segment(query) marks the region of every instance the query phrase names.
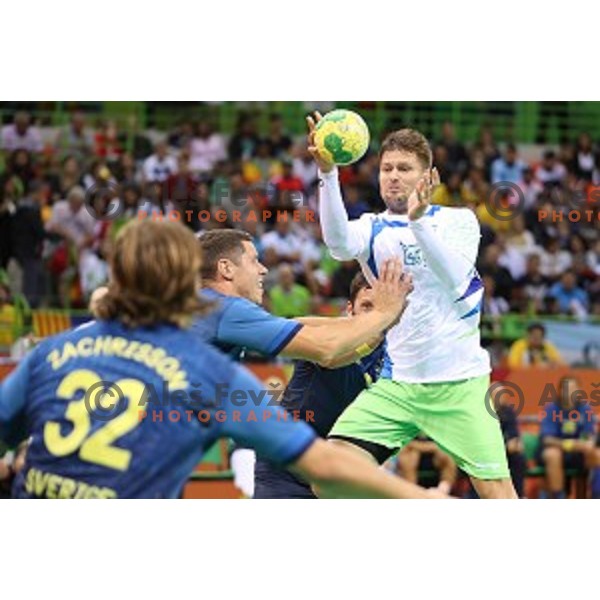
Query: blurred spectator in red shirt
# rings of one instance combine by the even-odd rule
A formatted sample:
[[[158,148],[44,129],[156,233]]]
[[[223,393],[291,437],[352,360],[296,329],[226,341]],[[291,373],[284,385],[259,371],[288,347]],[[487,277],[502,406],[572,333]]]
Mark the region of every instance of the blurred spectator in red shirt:
[[[112,121],[103,121],[100,126],[94,137],[94,151],[95,155],[108,161],[116,161],[123,152],[118,140],[118,134],[116,124]]]
[[[303,196],[304,185],[301,179],[293,174],[293,164],[290,159],[285,159],[282,164],[282,172],[281,176],[275,177],[272,182],[275,191],[274,206],[281,208],[298,208],[302,205],[304,194]]]
[[[197,190],[199,183],[198,178],[193,175],[190,171],[190,161],[188,155],[182,151],[177,160],[177,171],[169,176],[166,182],[166,190],[167,198],[173,202],[179,209],[184,209],[195,210],[194,206],[197,199]]]

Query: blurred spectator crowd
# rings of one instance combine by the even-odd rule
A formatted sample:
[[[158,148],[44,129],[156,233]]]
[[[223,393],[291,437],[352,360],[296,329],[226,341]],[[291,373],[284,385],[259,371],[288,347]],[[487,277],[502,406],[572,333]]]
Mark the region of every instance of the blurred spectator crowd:
[[[277,315],[298,316],[318,310],[327,299],[345,297],[358,265],[333,261],[323,245],[317,216],[317,172],[303,139],[294,139],[286,132],[280,115],[272,114],[261,136],[252,115],[241,115],[233,136],[225,137],[206,122],[184,122],[172,132],[136,134],[132,144],[126,143],[124,134],[110,121],[92,127],[83,113],[72,113],[69,123],[47,139],[27,113],[16,113],[0,132],[0,146],[4,165],[0,171],[0,263],[13,293],[21,293],[32,306],[84,307],[91,292],[108,278],[107,256],[117,230],[141,210],[150,215],[191,212],[194,216],[182,221],[196,231],[218,227],[242,227],[253,235],[262,261],[270,270],[266,281],[267,303]],[[513,144],[499,144],[490,128],[483,128],[476,143],[467,146],[456,138],[452,124],[447,122],[432,145],[442,184],[435,192],[435,204],[468,207],[476,213],[482,225],[482,243],[478,265],[485,287],[483,314],[496,319],[505,313],[571,315],[580,318],[600,314],[600,225],[597,205],[580,201],[600,180],[600,163],[597,144],[586,133],[553,149],[538,145],[527,161]],[[357,164],[340,172],[347,212],[352,220],[365,212],[385,209],[378,195],[378,157],[375,150]],[[516,183],[523,190],[524,211],[512,220],[499,221],[489,214],[485,201],[499,181]],[[94,211],[116,201],[119,207],[110,220],[95,219]],[[251,210],[274,210],[268,218],[233,220],[234,210],[246,218]],[[594,214],[575,222],[567,217],[570,211],[587,209]],[[300,219],[280,219],[274,215],[296,210]]]

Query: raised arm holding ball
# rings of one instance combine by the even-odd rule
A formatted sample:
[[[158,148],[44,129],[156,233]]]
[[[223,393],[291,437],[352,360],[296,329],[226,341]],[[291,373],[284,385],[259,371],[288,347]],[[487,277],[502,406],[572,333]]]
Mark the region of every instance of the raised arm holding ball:
[[[317,113],[307,119],[309,130],[308,147],[320,170],[319,210],[324,239],[333,257],[339,260],[358,260],[367,279],[375,278],[385,260],[400,256],[406,272],[413,276],[414,291],[401,321],[388,332],[382,377],[344,412],[333,428],[329,437],[367,453],[383,462],[422,431],[448,452],[462,469],[469,474],[479,495],[485,498],[517,498],[509,474],[503,440],[498,421],[486,411],[484,399],[489,385],[490,362],[488,354],[480,345],[480,307],[484,286],[475,268],[480,238],[480,228],[474,213],[468,209],[431,206],[431,195],[440,178],[432,163],[432,153],[426,138],[418,131],[405,129],[394,132],[383,141],[380,151],[379,185],[387,210],[380,214],[363,214],[360,219],[350,222],[342,200],[335,155],[345,150],[345,132],[340,126],[335,132],[329,124],[328,142],[318,133],[327,117]]]

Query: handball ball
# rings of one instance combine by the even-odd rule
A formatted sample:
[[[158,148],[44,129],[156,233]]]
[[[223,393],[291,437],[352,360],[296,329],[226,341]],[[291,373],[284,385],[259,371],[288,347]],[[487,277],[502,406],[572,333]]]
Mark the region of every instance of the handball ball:
[[[326,161],[342,166],[353,164],[364,156],[369,146],[370,140],[369,130],[365,122],[359,114],[348,110],[338,109],[328,113],[317,123],[315,133],[315,142],[318,152]]]

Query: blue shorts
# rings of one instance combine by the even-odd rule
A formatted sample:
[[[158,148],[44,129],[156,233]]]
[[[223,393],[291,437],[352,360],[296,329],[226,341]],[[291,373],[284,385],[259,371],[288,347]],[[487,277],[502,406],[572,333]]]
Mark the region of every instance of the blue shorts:
[[[286,470],[280,469],[265,460],[257,459],[255,465],[254,499],[316,499],[309,485],[300,480]]]

